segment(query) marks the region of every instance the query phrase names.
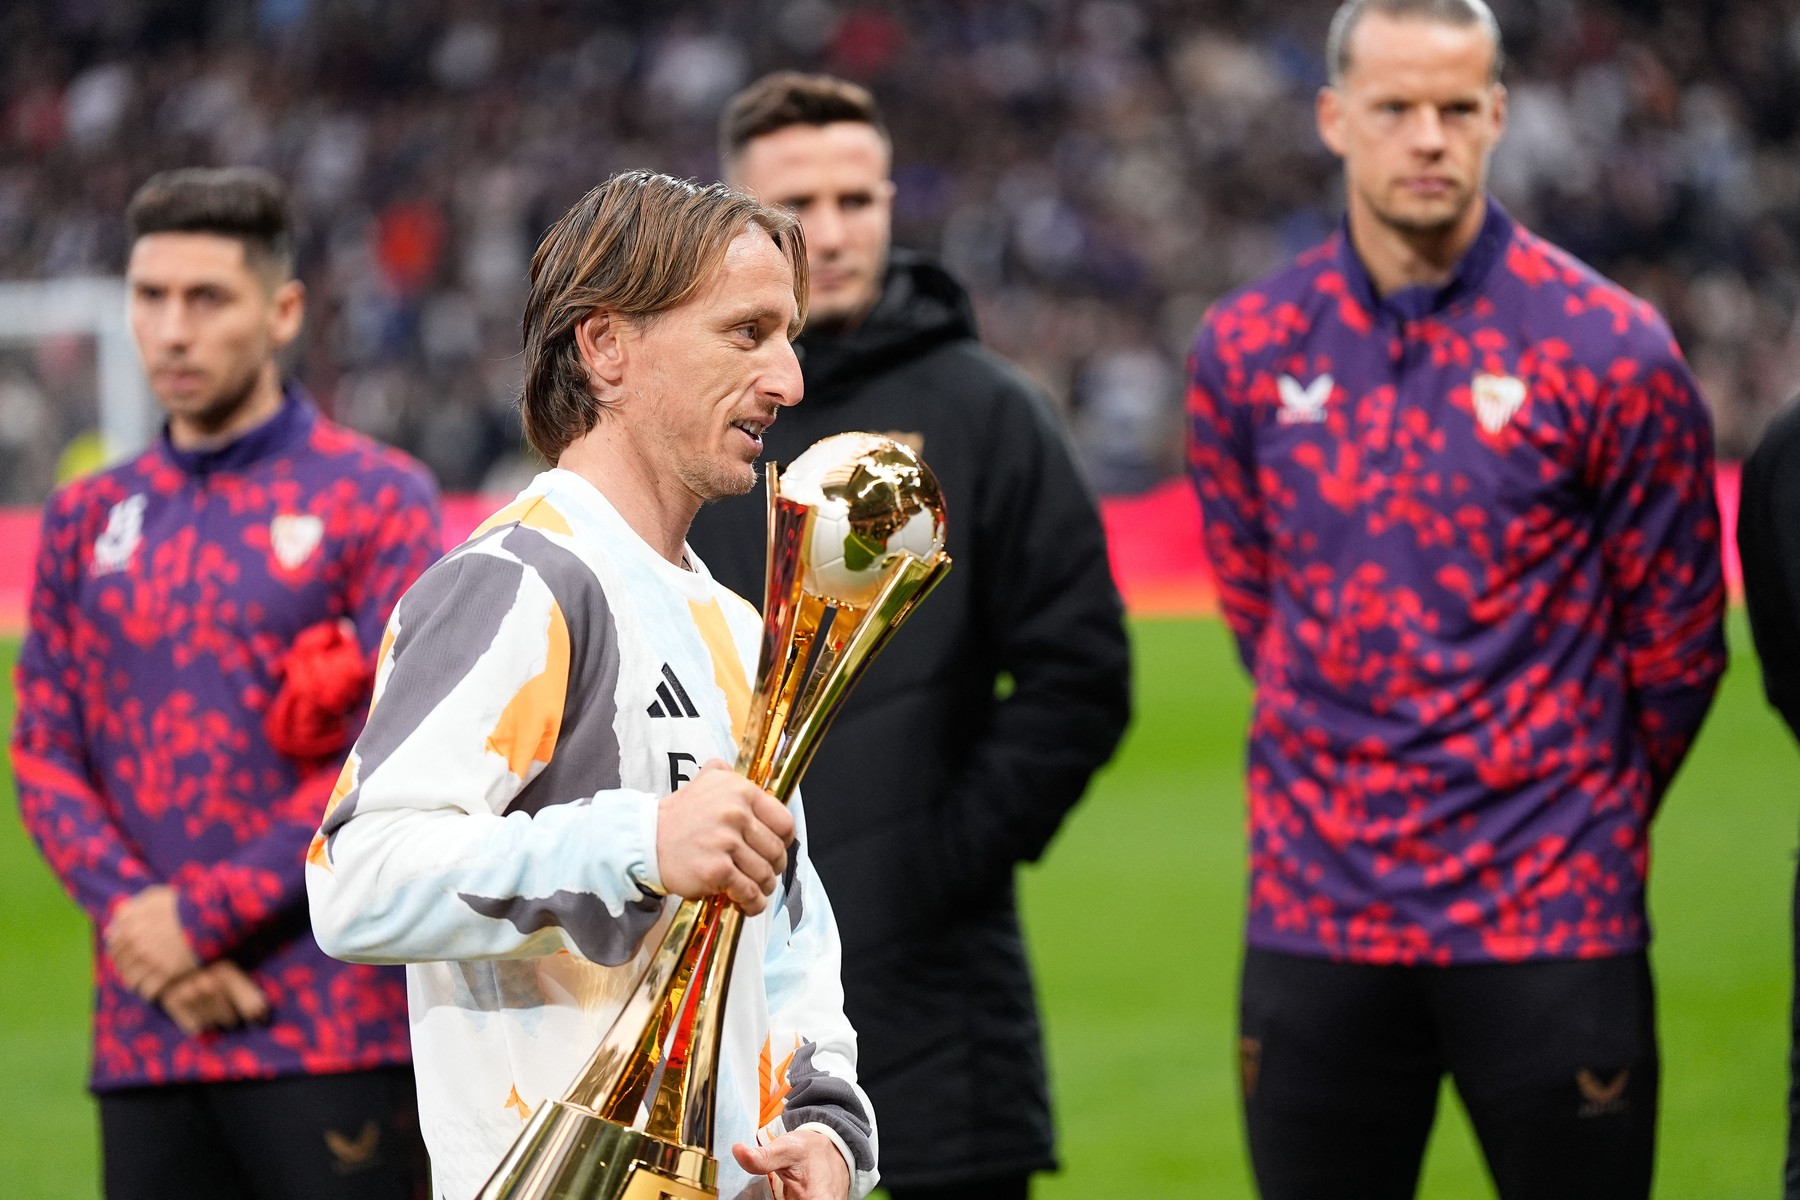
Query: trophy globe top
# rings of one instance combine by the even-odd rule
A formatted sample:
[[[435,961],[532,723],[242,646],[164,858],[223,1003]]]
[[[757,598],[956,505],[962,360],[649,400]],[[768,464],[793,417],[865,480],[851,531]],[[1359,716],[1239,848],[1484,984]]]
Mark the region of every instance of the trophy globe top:
[[[915,451],[890,437],[852,431],[817,441],[778,474],[780,496],[815,509],[810,540],[803,552],[802,590],[830,604],[855,608],[868,604],[879,590],[888,565],[899,555],[910,555],[930,563],[943,553],[946,519],[944,499],[936,477]]]

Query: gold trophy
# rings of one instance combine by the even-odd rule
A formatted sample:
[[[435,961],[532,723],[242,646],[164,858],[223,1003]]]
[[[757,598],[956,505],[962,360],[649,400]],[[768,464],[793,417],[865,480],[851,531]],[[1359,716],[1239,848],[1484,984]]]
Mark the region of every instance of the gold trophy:
[[[735,769],[786,803],[842,700],[877,652],[952,564],[943,551],[945,507],[935,476],[912,450],[886,437],[846,432],[814,444],[782,473],[767,469],[769,521],[763,637],[753,695]],[[542,1103],[479,1194],[482,1200],[708,1200],[718,1196],[712,1155],[715,1073],[728,986],[743,914],[717,896],[681,902],[643,977],[588,1063],[561,1100]]]

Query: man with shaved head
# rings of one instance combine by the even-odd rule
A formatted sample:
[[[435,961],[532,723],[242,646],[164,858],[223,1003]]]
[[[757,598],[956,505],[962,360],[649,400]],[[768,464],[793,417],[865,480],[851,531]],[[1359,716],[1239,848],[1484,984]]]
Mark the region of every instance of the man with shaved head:
[[[1708,412],[1666,324],[1646,305],[1515,223],[1486,193],[1488,161],[1507,121],[1499,29],[1483,0],[1348,0],[1332,20],[1317,118],[1322,139],[1344,162],[1347,219],[1333,236],[1275,275],[1220,300],[1203,321],[1190,365],[1191,466],[1225,613],[1256,688],[1247,767],[1251,882],[1239,1012],[1244,1108],[1257,1185],[1270,1200],[1336,1196],[1397,1200],[1413,1195],[1444,1075],[1455,1081],[1503,1200],[1645,1198],[1652,1176],[1659,1068],[1644,897],[1649,825],[1707,710],[1724,663],[1722,579]]]

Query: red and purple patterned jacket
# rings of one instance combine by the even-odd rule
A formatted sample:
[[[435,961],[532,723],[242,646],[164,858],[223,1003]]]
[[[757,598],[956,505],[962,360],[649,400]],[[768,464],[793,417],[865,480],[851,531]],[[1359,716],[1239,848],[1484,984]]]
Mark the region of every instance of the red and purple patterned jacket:
[[[302,860],[334,780],[337,763],[296,764],[272,748],[262,726],[285,651],[303,629],[334,618],[349,618],[371,663],[394,602],[441,552],[435,487],[417,462],[323,419],[297,387],[288,387],[280,414],[220,450],[177,451],[166,438],[128,464],[71,484],[51,498],[44,517],[26,641],[18,664],[13,760],[24,822],[58,877],[96,926],[93,1089],[339,1072],[410,1061],[403,972],[338,962],[321,953],[309,929]],[[266,1024],[187,1038],[158,1005],[143,1002],[121,984],[97,939],[116,903],[157,882],[174,886],[183,928],[202,962],[228,956],[248,971],[266,993],[273,1013]]]
[[[1446,285],[1378,296],[1344,229],[1268,280],[1223,298],[1202,322],[1190,364],[1190,460],[1223,609],[1256,686],[1247,765],[1250,852],[1249,944],[1274,951],[1375,963],[1466,963],[1608,956],[1648,943],[1644,896],[1650,819],[1701,723],[1725,664],[1722,575],[1709,416],[1671,333],[1651,308],[1519,226],[1490,200],[1482,231]]]

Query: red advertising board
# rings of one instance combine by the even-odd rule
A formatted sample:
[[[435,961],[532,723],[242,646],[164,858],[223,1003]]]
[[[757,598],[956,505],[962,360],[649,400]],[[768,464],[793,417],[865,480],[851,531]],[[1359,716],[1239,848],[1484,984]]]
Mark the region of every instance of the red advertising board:
[[[1114,573],[1131,611],[1138,615],[1188,615],[1215,611],[1215,597],[1200,538],[1201,515],[1191,488],[1181,479],[1138,496],[1105,498],[1102,503]],[[34,509],[0,509],[0,634],[15,635],[24,628],[25,609],[37,539],[38,512]],[[1725,538],[1725,568],[1734,596],[1741,592],[1741,575],[1735,539],[1740,473],[1738,463],[1724,463],[1718,469],[1718,493]],[[505,502],[504,498],[453,495],[444,501],[444,527],[447,544],[459,543],[480,521]]]

